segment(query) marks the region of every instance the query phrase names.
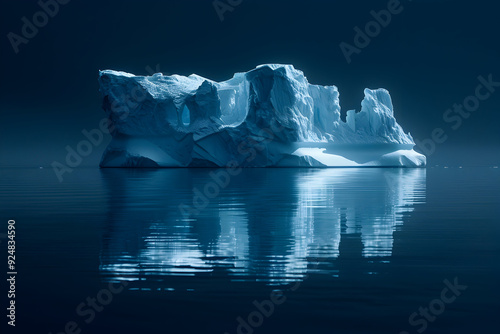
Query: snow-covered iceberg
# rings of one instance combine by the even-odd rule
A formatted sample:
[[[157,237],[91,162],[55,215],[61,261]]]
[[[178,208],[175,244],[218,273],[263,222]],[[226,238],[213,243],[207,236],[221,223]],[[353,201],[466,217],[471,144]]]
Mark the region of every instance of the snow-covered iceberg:
[[[100,167],[297,167],[352,167],[356,166],[417,167],[425,166],[426,157],[412,150],[415,144],[410,134],[406,134],[394,118],[392,102],[388,91],[384,89],[365,89],[360,111],[350,110],[346,112],[346,121],[342,121],[337,86],[310,85],[303,73],[292,66],[272,64],[260,66],[246,73],[236,73],[232,79],[222,82],[216,82],[194,74],[187,77],[177,75],[165,76],[160,73],[149,76],[136,76],[128,73],[109,70],[99,71],[100,90],[103,96],[103,107],[109,119],[109,128],[113,138],[102,157]]]

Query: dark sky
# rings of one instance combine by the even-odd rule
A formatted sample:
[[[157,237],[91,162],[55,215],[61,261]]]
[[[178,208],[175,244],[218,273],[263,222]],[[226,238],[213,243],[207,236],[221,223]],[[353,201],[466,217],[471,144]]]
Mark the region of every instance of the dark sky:
[[[1,166],[49,166],[53,160],[64,161],[67,145],[74,147],[83,139],[82,130],[96,128],[104,115],[98,90],[97,77],[99,69],[116,69],[144,75],[148,73],[147,67],[158,68],[162,73],[187,75],[194,73],[216,80],[227,80],[235,72],[247,71],[262,63],[289,63],[302,70],[312,84],[335,85],[339,88],[342,110],[359,109],[364,87],[388,89],[392,95],[397,121],[419,141],[430,138],[434,128],[442,128],[447,139],[428,155],[429,164],[472,165],[498,165],[500,161],[500,86],[455,130],[442,119],[445,111],[475,93],[479,75],[500,82],[499,7],[496,1],[447,1],[401,0],[401,12],[392,15],[391,22],[372,38],[368,45],[352,56],[352,62],[348,64],[339,46],[342,41],[353,45],[356,26],[364,30],[367,23],[374,20],[370,12],[387,9],[390,1],[316,0],[299,1],[243,0],[224,14],[224,21],[220,20],[211,0],[141,1],[93,1],[73,0],[59,8],[58,12],[25,44],[20,44],[16,55],[8,37],[9,32],[22,36],[23,16],[33,23],[33,16],[42,9],[37,1],[2,1],[0,23],[2,38],[1,48],[0,131]],[[105,147],[101,143],[81,165],[96,166]],[[238,0],[220,0],[237,4]]]

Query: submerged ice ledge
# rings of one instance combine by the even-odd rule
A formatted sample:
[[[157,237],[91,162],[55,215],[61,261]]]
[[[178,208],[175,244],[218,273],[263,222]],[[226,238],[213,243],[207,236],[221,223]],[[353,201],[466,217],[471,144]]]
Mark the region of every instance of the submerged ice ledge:
[[[109,119],[110,131],[113,137],[101,160],[100,167],[220,167],[229,166],[252,167],[340,167],[369,166],[392,167],[425,167],[426,157],[412,150],[415,144],[410,134],[406,134],[394,118],[391,97],[386,89],[366,90],[360,111],[348,110],[345,123],[340,116],[339,94],[336,86],[322,86],[309,84],[303,73],[290,65],[260,65],[247,73],[236,73],[232,79],[218,83],[193,74],[187,77],[176,75],[164,76],[160,73],[147,77],[109,70],[99,71],[100,90],[103,96],[103,107]]]

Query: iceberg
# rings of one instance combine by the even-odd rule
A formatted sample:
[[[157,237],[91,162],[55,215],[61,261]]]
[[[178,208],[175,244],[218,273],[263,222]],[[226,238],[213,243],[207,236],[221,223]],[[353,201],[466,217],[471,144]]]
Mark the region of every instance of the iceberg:
[[[302,72],[291,65],[265,64],[245,73],[237,73],[228,81],[216,82],[194,74],[188,76],[155,74],[151,76],[140,76],[113,70],[104,70],[99,72],[100,91],[103,97],[103,108],[108,118],[108,124],[112,139],[105,151],[100,163],[101,167],[332,167],[424,167],[427,158],[413,150],[415,143],[410,133],[405,133],[394,117],[393,106],[389,92],[384,89],[365,89],[360,111],[348,110],[344,122],[341,118],[341,111],[337,86],[323,86],[310,84]]]

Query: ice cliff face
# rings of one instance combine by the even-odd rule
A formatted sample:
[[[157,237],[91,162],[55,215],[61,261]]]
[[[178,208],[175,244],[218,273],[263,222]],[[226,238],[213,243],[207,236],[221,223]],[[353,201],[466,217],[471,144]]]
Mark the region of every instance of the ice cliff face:
[[[110,127],[113,139],[105,151],[101,163],[101,167],[219,167],[231,165],[244,167],[315,166],[399,166],[416,167],[425,165],[425,157],[413,151],[414,142],[410,134],[406,134],[394,118],[392,102],[389,93],[384,89],[371,90],[366,88],[360,112],[348,111],[345,123],[340,116],[339,92],[335,86],[310,85],[303,73],[290,65],[262,65],[246,73],[236,73],[232,79],[218,83],[193,74],[188,77],[174,75],[165,77],[160,73],[147,77],[109,70],[101,71],[99,76],[100,90],[103,96],[103,107],[110,121]]]

